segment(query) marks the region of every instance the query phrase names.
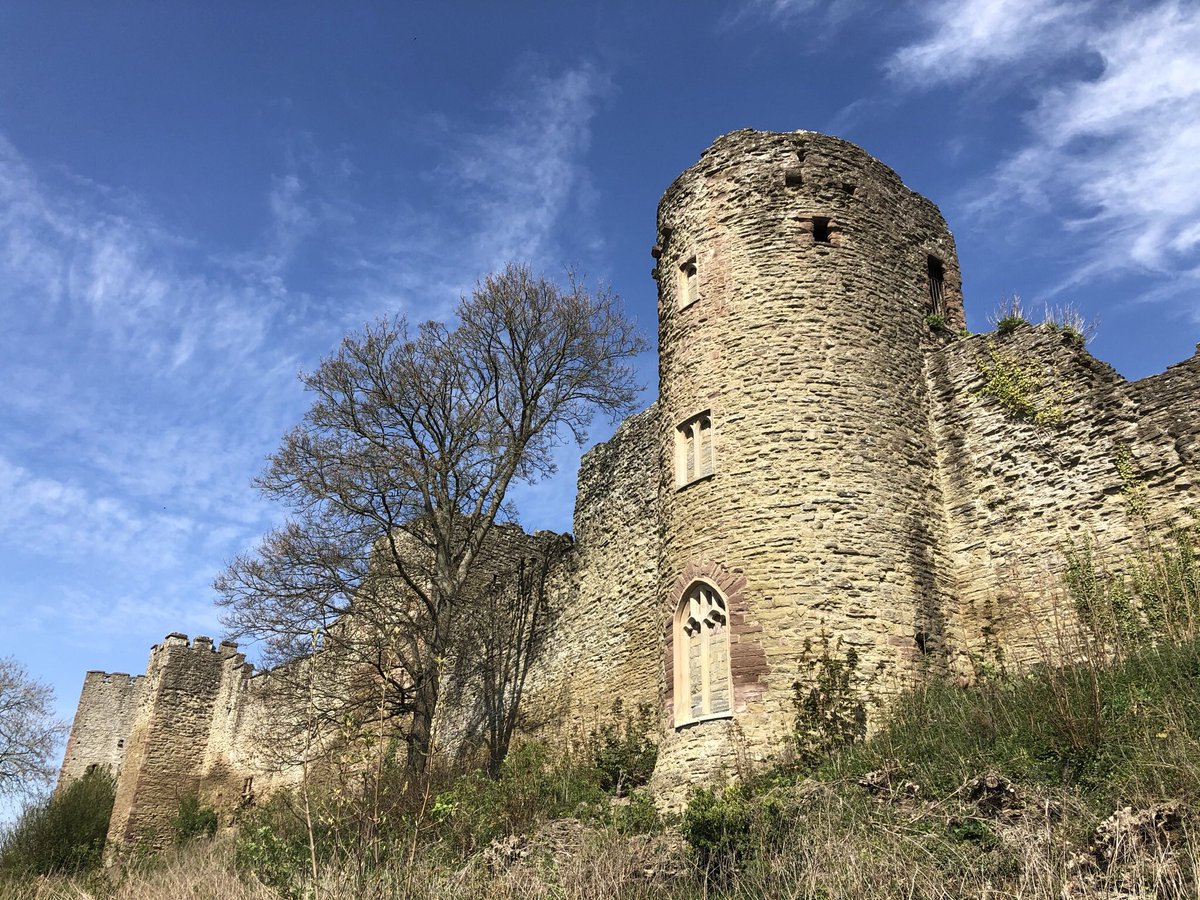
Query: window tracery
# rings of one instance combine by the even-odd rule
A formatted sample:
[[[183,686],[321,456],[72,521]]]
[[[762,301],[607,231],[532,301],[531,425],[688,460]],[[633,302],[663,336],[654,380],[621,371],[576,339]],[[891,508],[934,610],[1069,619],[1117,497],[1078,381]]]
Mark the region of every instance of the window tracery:
[[[676,457],[677,485],[681,487],[693,481],[713,474],[714,468],[713,426],[710,411],[705,411],[680,424],[676,430]]]
[[[729,716],[732,712],[728,613],[725,600],[713,586],[705,582],[697,582],[682,597],[675,614],[674,633],[674,697],[675,727],[699,720]]]

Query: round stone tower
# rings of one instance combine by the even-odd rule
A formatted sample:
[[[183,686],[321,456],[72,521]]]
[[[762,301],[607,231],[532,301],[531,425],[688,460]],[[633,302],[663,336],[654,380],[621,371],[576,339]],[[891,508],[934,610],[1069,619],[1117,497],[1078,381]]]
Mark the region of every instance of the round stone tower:
[[[945,634],[936,557],[941,518],[923,366],[925,352],[964,326],[960,276],[952,237],[935,205],[905,187],[894,172],[851,143],[810,132],[772,133],[744,130],[722,136],[668,188],[659,206],[655,272],[659,293],[662,496],[665,521],[663,600],[665,698],[663,739],[654,788],[659,795],[678,802],[690,784],[737,772],[739,763],[778,752],[795,721],[794,684],[806,678],[823,652],[840,661],[857,656],[855,689],[869,695],[892,690],[914,667],[936,660]]]

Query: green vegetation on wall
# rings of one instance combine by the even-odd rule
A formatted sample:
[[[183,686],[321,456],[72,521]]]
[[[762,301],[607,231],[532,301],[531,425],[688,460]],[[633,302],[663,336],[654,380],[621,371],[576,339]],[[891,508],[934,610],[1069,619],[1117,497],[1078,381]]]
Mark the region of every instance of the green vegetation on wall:
[[[843,649],[842,640],[832,642],[829,633],[823,631],[816,643],[806,639],[799,659],[800,675],[793,685],[795,713],[794,737],[797,762],[802,766],[812,766],[825,757],[862,739],[868,730],[865,697],[869,686],[858,669],[859,659],[853,647]]]
[[[1054,384],[1047,386],[1044,382],[1040,364],[1036,361],[1022,359],[1016,352],[998,347],[994,341],[987,341],[987,359],[978,360],[978,368],[984,379],[983,385],[974,392],[978,395],[990,397],[1000,404],[1011,419],[1029,422],[1041,426],[1051,426],[1060,424],[1064,415],[1062,391]],[[1052,375],[1057,382],[1058,374],[1056,370]]]
[[[1196,636],[1200,616],[1200,532],[1194,528],[1174,528],[1161,541],[1131,554],[1114,566],[1106,566],[1089,540],[1069,545],[1064,552],[1067,564],[1062,578],[1076,613],[1095,641],[1104,646],[1114,645],[1118,648],[1190,639]]]

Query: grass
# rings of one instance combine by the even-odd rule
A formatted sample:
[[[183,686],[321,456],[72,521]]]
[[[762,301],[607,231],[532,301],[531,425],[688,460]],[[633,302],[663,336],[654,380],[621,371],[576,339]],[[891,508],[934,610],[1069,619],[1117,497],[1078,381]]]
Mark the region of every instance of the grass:
[[[1060,668],[1042,668],[1023,675],[987,679],[967,689],[935,680],[903,696],[890,713],[887,727],[876,737],[825,765],[831,778],[859,775],[883,767],[894,768],[935,796],[949,793],[980,772],[997,771],[1010,779],[1035,788],[1070,790],[1091,802],[1099,812],[1119,804],[1146,804],[1168,796],[1200,804],[1200,641],[1191,640],[1182,644],[1147,647],[1106,665],[1083,662]]]
[[[787,814],[768,827],[756,824],[744,831],[740,864],[723,868],[715,859],[705,868],[668,833],[648,837],[630,837],[601,826],[574,829],[568,841],[556,844],[534,835],[516,862],[490,866],[481,854],[452,862],[434,853],[402,854],[363,877],[349,863],[323,868],[317,880],[300,883],[298,896],[331,900],[450,900],[594,900],[656,900],[796,898],[979,898],[1018,897],[1042,900],[1060,897],[1080,850],[1069,828],[1051,821],[1035,804],[1029,815],[1009,821],[986,818],[959,797],[909,804],[871,795],[853,781],[807,783],[773,786],[774,803]],[[239,870],[231,834],[168,853],[153,865],[107,875],[108,882],[53,879],[25,884],[1,896],[18,900],[179,900],[183,898],[227,898],[231,900],[274,900],[282,895]],[[1107,884],[1130,883],[1137,887],[1122,897],[1194,897],[1196,859],[1187,849],[1182,853],[1150,855],[1107,879]],[[1067,794],[1059,804],[1063,822],[1085,821],[1089,809]],[[749,805],[759,807],[764,799],[757,795]]]
[[[1009,334],[1027,323],[1022,307],[1020,295],[1015,294],[1010,297],[1002,299],[997,309],[989,318],[996,330],[1001,335]]]
[[[987,678],[966,688],[933,679],[899,699],[879,733],[818,762],[815,768],[761,772],[737,785],[698,792],[682,821],[664,827],[647,811],[643,794],[611,807],[588,760],[557,757],[538,744],[517,752],[497,780],[463,779],[435,798],[419,831],[393,830],[377,866],[326,845],[317,879],[308,878],[303,822],[281,802],[257,811],[239,830],[195,841],[154,861],[97,876],[16,881],[0,897],[144,900],[220,897],[232,900],[385,898],[495,900],[604,897],[619,900],[790,897],[1059,898],[1071,878],[1137,897],[1194,897],[1200,863],[1190,845],[1156,844],[1107,870],[1091,861],[1088,839],[1099,823],[1124,805],[1143,809],[1170,797],[1200,810],[1200,640],[1141,645],[1110,660]],[[1018,800],[1011,809],[989,808],[974,788],[988,772]],[[622,810],[639,804],[642,828],[623,827]],[[496,837],[508,856],[488,849]]]
[[[1061,334],[1067,342],[1078,349],[1083,349],[1095,336],[1098,323],[1094,320],[1087,320],[1076,306],[1069,303],[1056,306],[1046,305],[1042,322]]]

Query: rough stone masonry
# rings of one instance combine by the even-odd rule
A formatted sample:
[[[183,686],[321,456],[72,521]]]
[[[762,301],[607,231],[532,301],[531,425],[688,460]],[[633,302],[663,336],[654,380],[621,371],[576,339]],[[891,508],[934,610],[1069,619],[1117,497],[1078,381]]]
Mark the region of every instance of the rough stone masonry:
[[[1064,541],[1087,541],[1115,561],[1158,532],[1195,523],[1200,497],[1200,353],[1158,375],[1131,384],[1059,329],[1024,324],[1005,334],[965,335],[961,280],[952,236],[935,205],[908,189],[894,172],[851,143],[811,132],[773,133],[744,130],[722,136],[668,188],[659,206],[653,274],[658,286],[660,377],[658,400],[585,456],[580,467],[572,549],[553,577],[554,627],[531,671],[524,703],[528,732],[559,740],[591,731],[620,704],[654,709],[660,751],[651,786],[660,803],[677,806],[693,785],[733,776],[745,760],[767,760],[783,751],[794,720],[793,686],[814,646],[856,651],[865,699],[876,704],[923,673],[965,678],[999,654],[1012,665],[1039,657],[1039,636],[1071,619],[1060,589]],[[183,794],[194,791],[227,808],[256,784],[264,791],[297,779],[259,746],[263,680],[231,645],[173,635],[154,648],[144,677],[88,673],[60,778],[63,785],[93,765],[111,765],[120,775],[110,838],[155,841]],[[1025,406],[1014,413],[988,386],[1000,374],[1020,378]]]

